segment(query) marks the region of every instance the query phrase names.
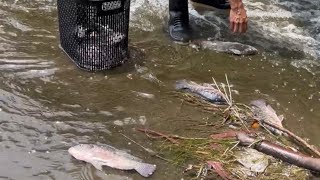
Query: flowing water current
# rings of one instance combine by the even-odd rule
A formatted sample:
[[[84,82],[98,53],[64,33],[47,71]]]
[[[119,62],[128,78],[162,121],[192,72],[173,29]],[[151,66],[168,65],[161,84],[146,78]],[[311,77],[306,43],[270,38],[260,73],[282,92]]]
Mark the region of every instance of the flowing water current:
[[[98,171],[92,166],[73,159],[67,152],[68,147],[81,143],[108,144],[128,152],[158,166],[156,173],[149,179],[181,179],[182,175],[181,169],[148,155],[139,147],[130,142],[119,133],[125,134],[147,147],[152,147],[152,140],[132,128],[144,126],[170,133],[200,136],[198,125],[206,121],[214,122],[210,115],[193,106],[182,104],[174,90],[174,81],[181,79],[188,79],[200,82],[212,82],[212,76],[219,82],[224,82],[226,73],[234,89],[240,93],[233,95],[237,102],[247,103],[256,98],[265,98],[281,114],[285,116],[284,126],[301,136],[307,138],[313,144],[320,146],[320,77],[320,5],[318,0],[257,0],[245,0],[249,18],[249,30],[246,34],[238,36],[230,33],[228,29],[228,15],[226,11],[217,10],[213,11],[190,5],[190,20],[197,38],[214,38],[227,41],[236,41],[252,45],[258,48],[260,52],[257,56],[243,57],[234,56],[207,51],[198,51],[188,46],[183,46],[172,43],[163,29],[166,19],[168,2],[157,0],[131,0],[130,45],[132,57],[124,66],[102,73],[90,73],[79,70],[59,48],[56,0],[0,0],[0,175],[0,179],[26,180],[31,179],[142,179],[137,173],[120,171],[109,169],[104,172]]]

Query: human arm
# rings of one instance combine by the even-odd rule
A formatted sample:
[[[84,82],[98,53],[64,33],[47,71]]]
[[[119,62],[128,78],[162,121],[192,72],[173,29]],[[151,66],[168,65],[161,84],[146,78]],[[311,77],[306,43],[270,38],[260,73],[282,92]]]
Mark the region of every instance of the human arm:
[[[230,30],[235,33],[239,32],[240,33],[244,33],[248,30],[247,29],[248,20],[245,8],[243,3],[242,0],[229,0],[230,6],[231,7],[229,19],[230,23]]]

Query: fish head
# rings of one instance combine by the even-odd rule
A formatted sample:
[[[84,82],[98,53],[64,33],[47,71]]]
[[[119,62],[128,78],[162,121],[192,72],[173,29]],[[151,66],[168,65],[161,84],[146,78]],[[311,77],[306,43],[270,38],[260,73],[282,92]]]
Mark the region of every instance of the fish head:
[[[242,54],[245,55],[254,55],[258,54],[259,51],[257,51],[259,50],[254,47],[250,46],[248,47],[247,48],[243,50]]]
[[[68,149],[69,154],[70,154],[77,159],[81,160],[85,160],[91,157],[92,155],[92,153],[91,153],[94,148],[94,145],[86,144],[80,144],[75,146],[74,146]]]

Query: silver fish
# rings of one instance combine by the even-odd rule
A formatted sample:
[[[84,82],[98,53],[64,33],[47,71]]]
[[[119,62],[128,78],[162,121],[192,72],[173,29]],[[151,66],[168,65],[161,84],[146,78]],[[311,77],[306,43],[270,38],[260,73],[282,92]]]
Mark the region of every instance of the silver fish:
[[[183,90],[188,92],[193,93],[212,103],[219,104],[225,104],[226,102],[226,101],[223,94],[211,85],[204,83],[206,84],[201,85],[196,83],[192,81],[188,81],[184,79],[176,82],[175,88],[178,90]]]
[[[266,122],[274,124],[280,127],[283,127],[282,122],[284,118],[283,114],[279,116],[277,115],[275,110],[269,105],[267,105],[266,101],[261,99],[260,99],[249,102],[251,103],[249,104],[252,105],[253,111],[255,118],[263,124],[263,122]],[[280,135],[284,134],[282,132],[274,128],[267,125],[263,125],[267,128],[272,132],[276,134]]]
[[[150,177],[156,169],[156,165],[152,164],[144,163],[140,159],[129,154],[124,151],[119,150],[111,146],[107,145],[103,146],[99,146],[91,144],[79,144],[68,149],[68,152],[76,159],[84,161],[93,165],[97,169],[102,171],[102,166],[110,166],[108,167],[124,170],[135,170],[144,177]]]
[[[192,44],[202,49],[206,49],[222,53],[225,53],[237,55],[254,55],[258,53],[258,50],[254,47],[249,45],[243,44],[236,42],[231,42],[215,41],[217,40],[212,41],[208,40],[203,40],[205,41],[196,41]]]

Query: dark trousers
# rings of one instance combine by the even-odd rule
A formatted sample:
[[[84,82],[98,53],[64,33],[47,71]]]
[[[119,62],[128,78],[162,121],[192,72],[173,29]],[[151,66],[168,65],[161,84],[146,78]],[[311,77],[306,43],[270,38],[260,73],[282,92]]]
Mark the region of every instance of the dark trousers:
[[[177,11],[188,12],[188,0],[169,0],[169,11]]]
[[[178,12],[182,13],[181,14],[182,19],[188,23],[189,19],[188,6],[188,0],[169,0],[169,11]]]

